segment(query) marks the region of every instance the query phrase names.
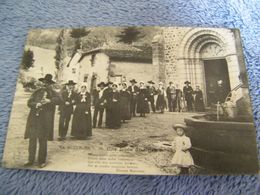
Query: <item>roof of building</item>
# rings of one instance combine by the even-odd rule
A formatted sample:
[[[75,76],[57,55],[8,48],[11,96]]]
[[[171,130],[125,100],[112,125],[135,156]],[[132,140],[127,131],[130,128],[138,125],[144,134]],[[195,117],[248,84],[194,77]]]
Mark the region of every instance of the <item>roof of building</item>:
[[[79,61],[80,61],[87,55],[95,54],[100,52],[104,53],[110,57],[110,60],[118,61],[122,61],[141,62],[152,63],[152,50],[150,49],[143,49],[135,47],[130,45],[124,44],[115,43],[113,44],[105,44],[101,47],[96,48],[92,50],[85,52],[83,52],[81,57]]]

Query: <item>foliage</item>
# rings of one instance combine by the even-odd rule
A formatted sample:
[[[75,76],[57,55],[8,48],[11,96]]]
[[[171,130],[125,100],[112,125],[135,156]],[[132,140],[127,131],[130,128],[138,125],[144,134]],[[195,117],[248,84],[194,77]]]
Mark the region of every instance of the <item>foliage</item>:
[[[62,65],[63,67],[64,51],[64,30],[61,30],[61,31],[58,37],[56,43],[57,41],[57,45],[55,51],[56,49],[56,54],[54,58],[55,58],[55,65],[57,70],[61,70],[63,68]]]
[[[75,39],[74,49],[73,50],[73,54],[76,53],[77,50],[81,48],[82,43],[81,42],[81,38],[82,38],[88,35],[90,33],[89,29],[88,31],[84,28],[79,28],[75,29],[72,29],[70,33],[70,36]]]
[[[70,31],[70,36],[73,38],[78,39],[86,36],[91,32],[89,31],[88,31],[84,28],[75,28],[77,29],[72,29],[71,33]]]
[[[83,48],[81,48],[85,51],[88,51],[94,49],[98,47],[101,47],[106,40],[104,36],[91,36],[91,35],[84,41]]]
[[[115,36],[119,38],[119,40],[117,41],[122,42],[128,44],[132,44],[141,38],[142,38],[146,35],[142,35],[142,34],[138,29],[137,27],[126,27],[121,33],[121,34]]]
[[[21,71],[19,77],[19,81],[25,89],[36,89],[37,85],[37,80],[33,77],[29,76],[25,73],[27,73],[27,71]]]
[[[28,50],[24,50],[23,56],[22,59],[22,64],[21,62],[22,69],[27,70],[31,67],[33,67],[34,60],[34,56],[33,51],[32,52],[29,48]]]

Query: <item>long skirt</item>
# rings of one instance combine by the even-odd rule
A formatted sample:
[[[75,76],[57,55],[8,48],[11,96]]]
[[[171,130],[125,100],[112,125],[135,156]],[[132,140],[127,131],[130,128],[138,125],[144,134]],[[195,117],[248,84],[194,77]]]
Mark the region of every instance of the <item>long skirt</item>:
[[[120,110],[121,120],[130,120],[131,118],[130,107],[130,103],[129,99],[125,97],[121,97],[120,104]]]
[[[77,105],[74,112],[73,117],[72,124],[72,128],[71,135],[76,138],[85,138],[92,135],[92,125],[91,116],[91,112],[90,108],[86,109],[85,106],[86,105]],[[88,113],[85,112],[87,111]]]
[[[120,106],[118,102],[114,103],[112,103],[108,108],[107,106],[106,112],[107,116],[106,118],[107,122],[106,123],[108,128],[116,128],[114,129],[120,128],[121,124],[121,119]]]
[[[162,111],[166,108],[166,103],[165,99],[163,95],[158,95],[156,103],[156,109]]]
[[[150,113],[149,104],[147,100],[146,101],[143,97],[139,97],[141,98],[138,98],[137,103],[137,113],[143,114],[146,113]]]
[[[197,99],[196,98],[194,103],[195,111],[202,112],[206,111],[205,110],[204,104],[203,100]]]

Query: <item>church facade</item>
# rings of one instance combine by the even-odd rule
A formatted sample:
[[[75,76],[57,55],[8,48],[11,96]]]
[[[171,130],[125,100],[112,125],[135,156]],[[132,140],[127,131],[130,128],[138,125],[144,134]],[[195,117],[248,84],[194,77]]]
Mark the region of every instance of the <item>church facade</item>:
[[[225,88],[229,91],[231,90],[240,84],[239,75],[246,72],[244,63],[239,31],[234,29],[206,28],[194,28],[172,27],[162,27],[162,30],[154,37],[152,42],[153,52],[153,65],[155,70],[154,79],[156,82],[161,81],[167,84],[171,81],[180,86],[183,86],[185,81],[190,81],[192,87],[199,85],[204,94],[205,103],[207,102],[209,91],[215,88],[218,80],[222,80]]]

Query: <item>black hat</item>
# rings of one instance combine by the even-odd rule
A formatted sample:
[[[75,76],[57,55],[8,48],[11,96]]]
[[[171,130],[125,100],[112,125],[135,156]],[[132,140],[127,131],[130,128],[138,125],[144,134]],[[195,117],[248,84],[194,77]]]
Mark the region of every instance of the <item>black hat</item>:
[[[176,128],[181,128],[185,130],[187,129],[187,126],[183,124],[176,124],[172,126],[174,127],[173,128],[176,130],[178,129]]]
[[[134,79],[130,80],[131,83],[136,83],[138,82]]]
[[[156,84],[151,80],[147,82],[150,84]]]
[[[173,84],[172,80],[171,82],[170,80],[169,84]]]
[[[104,86],[105,88],[106,84],[104,82],[100,82],[97,86],[100,87],[100,86]]]
[[[56,82],[52,80],[53,76],[50,74],[46,74],[44,78],[39,78],[38,80],[44,83],[53,84]]]
[[[185,81],[184,84],[191,84],[191,82],[187,81]]]
[[[108,80],[107,85],[112,84],[114,83],[110,81],[109,82]]]
[[[75,85],[78,84],[73,81],[74,80],[69,80],[65,85]]]

